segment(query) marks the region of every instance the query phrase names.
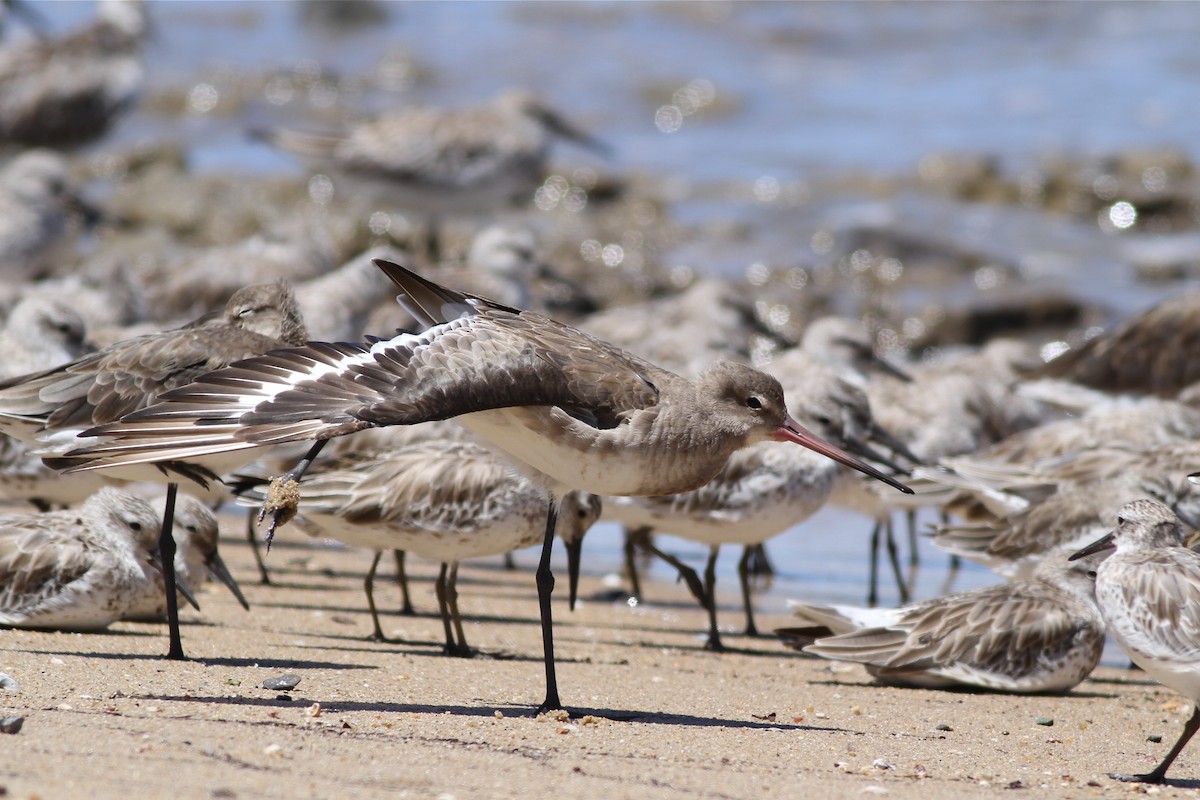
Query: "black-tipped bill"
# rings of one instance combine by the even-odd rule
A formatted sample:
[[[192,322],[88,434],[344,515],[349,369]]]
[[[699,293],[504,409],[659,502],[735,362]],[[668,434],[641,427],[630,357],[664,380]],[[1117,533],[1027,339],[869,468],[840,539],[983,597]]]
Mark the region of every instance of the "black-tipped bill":
[[[1068,557],[1068,561],[1074,561],[1096,553],[1108,550],[1115,549],[1114,537],[1114,533],[1110,532],[1091,544],[1084,547]]]
[[[230,573],[219,553],[215,550],[206,564],[209,573],[227,587],[234,595],[243,609],[249,611],[250,607],[238,585]]]
[[[907,494],[913,494],[913,490],[909,487],[820,438],[802,426],[788,415],[781,426],[775,431],[774,439],[781,441],[790,441],[833,459],[864,474],[881,481]]]

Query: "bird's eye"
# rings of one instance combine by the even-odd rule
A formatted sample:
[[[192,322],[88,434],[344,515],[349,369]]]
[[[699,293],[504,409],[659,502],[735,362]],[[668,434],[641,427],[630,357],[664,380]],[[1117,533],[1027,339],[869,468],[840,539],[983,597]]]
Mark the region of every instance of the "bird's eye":
[[[819,416],[815,419],[820,425],[824,426],[828,426],[832,424],[832,419],[827,416]]]
[[[1091,579],[1095,579],[1097,576],[1097,571],[1095,570],[1090,570],[1085,574]]]
[[[247,308],[242,310],[238,315],[239,317],[244,318],[252,315],[255,313],[255,309],[251,308]]]
[[[763,408],[763,402],[759,397],[755,396],[751,396],[746,400],[746,404],[749,408],[757,410]]]
[[[131,522],[130,526],[133,531],[141,531],[142,527],[141,523],[135,521]]]

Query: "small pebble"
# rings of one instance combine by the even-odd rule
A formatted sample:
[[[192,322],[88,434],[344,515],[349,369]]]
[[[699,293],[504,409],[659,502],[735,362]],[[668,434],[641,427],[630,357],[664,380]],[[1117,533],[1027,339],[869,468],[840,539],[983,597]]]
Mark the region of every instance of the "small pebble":
[[[1163,738],[1162,735],[1156,734],[1152,734],[1147,737],[1147,741],[1153,743],[1161,743]]]
[[[274,698],[278,701],[282,701],[289,702],[293,699],[290,695],[286,694],[279,694]]]
[[[6,674],[0,673],[0,690],[12,691],[14,692],[19,691],[19,685],[15,680]]]
[[[940,723],[935,726],[935,730],[942,731],[946,731],[948,732],[954,729],[949,725],[944,723]]]
[[[1054,726],[1054,719],[1050,717],[1038,717],[1035,724],[1042,726]]]
[[[11,734],[18,734],[22,727],[25,719],[21,716],[10,716],[0,719],[0,733]]]
[[[301,679],[298,675],[288,673],[272,678],[265,679],[261,686],[266,689],[288,691],[295,688],[299,683]]]

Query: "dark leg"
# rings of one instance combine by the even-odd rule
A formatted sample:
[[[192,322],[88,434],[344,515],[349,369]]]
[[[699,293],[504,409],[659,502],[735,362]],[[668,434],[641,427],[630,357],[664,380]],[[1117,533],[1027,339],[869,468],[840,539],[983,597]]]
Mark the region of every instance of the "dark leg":
[[[768,554],[765,548],[765,543],[758,544],[749,546],[752,552],[749,564],[750,574],[767,578],[771,578],[776,574],[773,566],[769,559]]]
[[[457,582],[458,562],[454,562],[450,566],[445,590],[447,603],[451,620],[457,639],[457,643],[452,654],[459,657],[468,658],[474,657],[475,652],[467,645],[457,602],[458,597],[457,590]]]
[[[710,555],[706,564],[704,579],[706,601],[705,605],[709,618],[709,627],[708,638],[705,645],[705,649],[722,653],[725,649],[721,641],[717,625],[715,595],[715,568],[719,550],[719,545],[713,545],[710,549]]]
[[[653,543],[652,539],[648,536],[635,539],[637,546],[646,552],[661,559],[675,568],[701,606],[706,608],[707,604],[704,587],[699,575],[691,568],[675,557],[657,548]]]
[[[166,594],[166,603],[169,631],[169,650],[165,658],[172,660],[182,660],[186,659],[181,643],[176,580],[174,562],[176,551],[176,544],[173,538],[173,525],[177,488],[177,484],[172,482],[168,484],[159,543],[159,550]]]
[[[399,613],[408,616],[414,616],[415,612],[410,595],[406,572],[406,554],[404,550],[393,550],[396,565],[397,581],[400,589],[402,605]]]
[[[546,694],[544,700],[537,710],[538,714],[563,708],[559,696],[556,679],[552,622],[551,598],[555,582],[550,563],[557,516],[557,501],[553,497],[548,505],[547,521],[542,551],[536,574],[544,651],[544,661],[546,680]]]
[[[447,578],[449,566],[447,562],[443,562],[440,566],[438,576],[435,582],[435,590],[444,631],[445,641],[444,651],[446,655],[455,655],[457,650],[451,626],[451,618],[448,597]]]
[[[372,561],[364,582],[364,588],[373,624],[373,632],[368,638],[373,641],[384,642],[388,641],[382,630],[376,605],[373,596],[373,585],[378,566],[382,557],[382,551],[375,551]]]
[[[908,588],[904,578],[896,543],[892,518],[890,514],[885,524],[886,536],[886,544],[889,560],[891,564],[899,595],[900,604],[908,603],[909,598]]]
[[[516,570],[517,567],[513,553],[511,551],[504,554],[504,568],[507,570]]]
[[[639,548],[652,555],[661,559],[675,568],[701,606],[704,610],[709,610],[710,606],[715,606],[715,602],[711,602],[704,584],[695,570],[688,566],[678,559],[656,547],[648,534],[643,537],[635,536],[634,541]],[[713,621],[710,627],[710,639],[706,647],[710,649],[720,649],[719,634],[716,648],[711,647],[713,634],[715,630],[715,610],[709,616]]]
[[[876,607],[878,603],[878,572],[879,550],[884,522],[877,519],[871,534],[869,549],[869,579],[867,601],[868,607]]]
[[[624,527],[623,553],[626,574],[630,582],[630,596],[635,600],[640,602],[642,595],[641,591],[639,570],[636,561],[637,550],[643,541],[649,542],[649,537],[652,529],[644,526],[631,531]]]
[[[430,266],[435,268],[440,265],[441,255],[440,229],[439,219],[432,215],[427,219],[426,240],[425,244],[427,254],[430,260]]]
[[[247,539],[249,544],[260,575],[260,583],[264,585],[270,585],[270,580],[256,535],[256,512],[252,509],[247,509]]]
[[[910,556],[909,563],[911,568],[917,567],[919,563],[916,509],[909,509],[906,513],[906,517],[908,532],[908,538],[910,546]]]
[[[746,619],[746,625],[745,636],[759,636],[754,620],[750,587],[752,560],[753,562],[756,545],[747,545],[739,562],[738,571]]]
[[[1196,706],[1192,715],[1185,725],[1180,737],[1162,762],[1151,773],[1136,775],[1131,775],[1116,773],[1109,773],[1110,777],[1116,780],[1128,782],[1163,783],[1168,769],[1187,743],[1200,727],[1200,706]]]

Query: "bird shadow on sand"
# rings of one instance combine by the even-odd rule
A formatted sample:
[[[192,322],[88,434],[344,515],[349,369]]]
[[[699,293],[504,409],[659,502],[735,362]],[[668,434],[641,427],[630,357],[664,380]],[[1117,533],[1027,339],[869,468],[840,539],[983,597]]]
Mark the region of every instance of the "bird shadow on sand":
[[[176,695],[145,693],[126,697],[148,701],[225,705],[299,708],[319,703],[323,715],[353,712],[396,714],[423,714],[494,718],[499,711],[504,717],[534,718],[536,707],[532,705],[492,705],[466,706],[330,700],[296,694],[283,696],[276,691],[262,689],[263,693],[270,692],[272,697]],[[651,712],[621,709],[570,707],[568,712],[572,720],[593,717],[612,721],[690,727],[821,732],[863,735],[861,731],[831,726],[812,726],[764,719],[742,720],[663,712]]]
[[[299,649],[307,648],[328,651],[362,652],[386,655],[404,655],[416,657],[430,657],[438,659],[457,659],[443,652],[443,642],[439,640],[394,641],[374,643],[363,637],[327,637],[322,638],[346,639],[356,642],[355,646],[344,645],[338,646],[330,646],[322,644],[308,645],[293,645]],[[542,664],[544,660],[540,653],[520,653],[504,650],[494,650],[474,648],[472,659],[483,661],[505,661]],[[586,664],[595,662],[589,658],[575,658],[556,656],[556,664]]]
[[[167,660],[162,653],[102,653],[62,650],[27,649],[19,652],[55,656],[68,656],[92,659],[163,662],[165,664],[193,664],[216,667],[256,667],[264,669],[293,670],[376,670],[380,667],[367,664],[351,664],[339,662],[314,661],[291,659],[277,659],[222,657],[188,657],[181,661]]]
[[[849,677],[845,679],[832,678],[824,679],[808,679],[808,683],[815,686],[842,687],[852,687],[856,689],[873,690],[931,692],[965,695],[1021,696],[1072,699],[1117,699],[1120,695],[1113,693],[1080,691],[1078,687],[1067,692],[1008,692],[973,686],[949,686],[932,688],[883,683],[874,681],[868,676],[864,676],[860,679]]]
[[[774,646],[778,641],[769,637],[747,637],[741,633],[722,632],[723,651],[709,651],[704,647],[705,631],[696,629],[649,627],[621,627],[621,632],[638,632],[652,636],[667,634],[690,636],[695,641],[684,644],[646,639],[631,640],[627,638],[617,639],[583,639],[570,636],[568,632],[556,631],[556,641],[573,642],[589,645],[602,644],[624,649],[675,651],[691,652],[710,655],[717,659],[724,654],[750,656],[766,658],[797,658],[796,653]],[[748,642],[744,644],[731,645],[730,641]],[[762,648],[749,643],[762,643]]]
[[[1107,684],[1120,687],[1123,686],[1162,686],[1158,682],[1145,676],[1145,672],[1135,671],[1130,671],[1127,677],[1102,677],[1094,675],[1090,676],[1087,680],[1092,683]]]

